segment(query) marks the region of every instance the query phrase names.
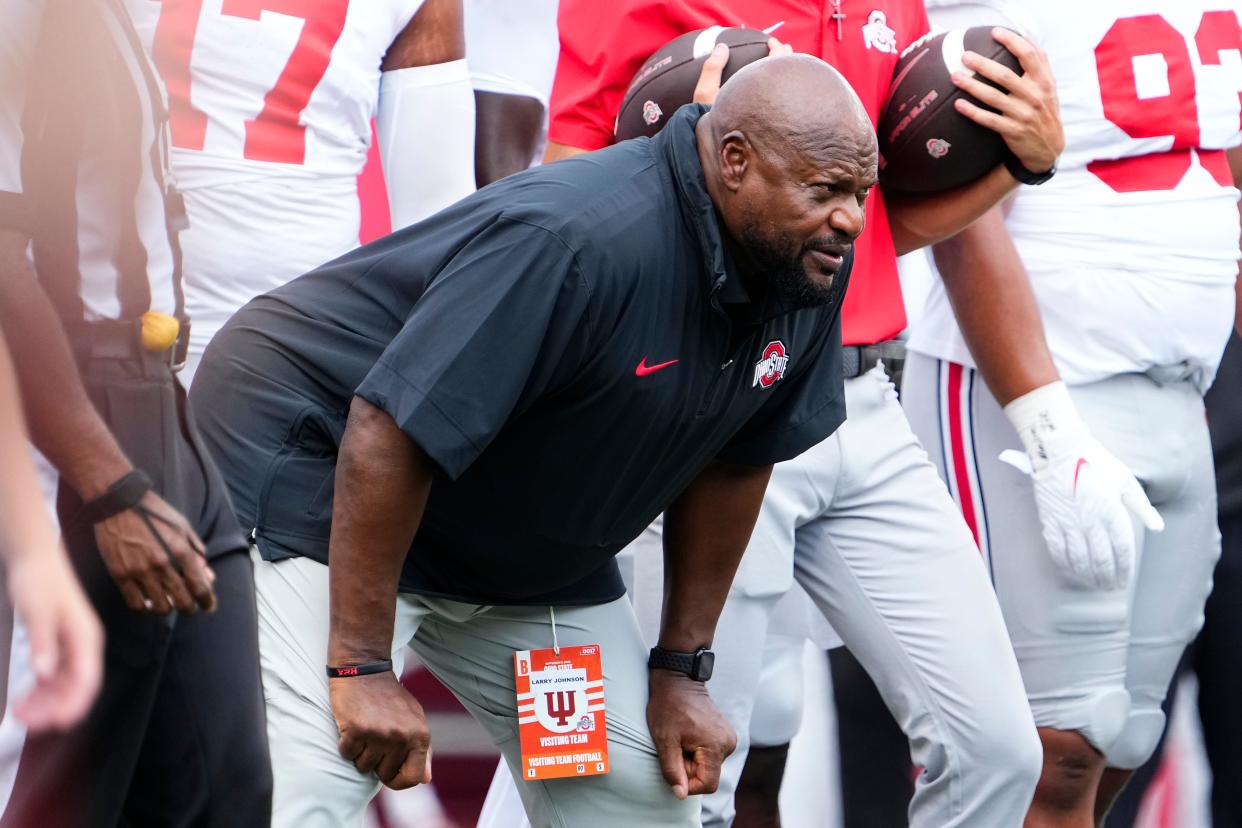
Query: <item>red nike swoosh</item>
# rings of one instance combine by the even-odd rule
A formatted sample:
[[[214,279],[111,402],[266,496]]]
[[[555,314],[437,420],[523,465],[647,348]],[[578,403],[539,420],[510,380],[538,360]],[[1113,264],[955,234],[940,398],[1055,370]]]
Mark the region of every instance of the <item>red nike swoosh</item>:
[[[1080,471],[1083,467],[1087,465],[1087,461],[1083,458],[1080,457],[1077,461],[1074,473],[1073,486],[1073,493],[1076,494],[1077,485]]]
[[[680,360],[673,360],[649,366],[646,363],[646,357],[644,357],[635,369],[635,375],[639,377],[643,377],[675,364]]]

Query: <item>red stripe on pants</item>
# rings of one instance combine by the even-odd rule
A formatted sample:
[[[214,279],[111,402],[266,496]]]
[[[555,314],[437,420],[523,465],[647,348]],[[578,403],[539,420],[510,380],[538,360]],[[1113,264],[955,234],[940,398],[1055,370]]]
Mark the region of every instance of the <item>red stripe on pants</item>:
[[[961,393],[963,366],[949,362],[947,384],[951,457],[953,472],[959,496],[959,504],[965,520],[978,548],[980,540],[966,460],[964,440],[964,414],[961,401]]]

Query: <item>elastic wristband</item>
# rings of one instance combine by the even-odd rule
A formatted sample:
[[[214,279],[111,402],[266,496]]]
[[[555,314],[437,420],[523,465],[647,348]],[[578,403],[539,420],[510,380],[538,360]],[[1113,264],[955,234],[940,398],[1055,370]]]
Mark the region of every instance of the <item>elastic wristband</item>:
[[[391,660],[385,660],[355,665],[338,667],[326,666],[326,673],[329,678],[336,678],[355,677],[393,671],[393,664]]]
[[[133,469],[114,483],[100,495],[84,504],[72,521],[76,525],[94,525],[136,506],[153,487],[151,479],[140,469]]]
[[[1068,442],[1079,439],[1087,432],[1064,382],[1056,381],[1026,393],[1004,406],[1003,411],[1020,438],[1036,469],[1040,469],[1049,462],[1053,453]]]

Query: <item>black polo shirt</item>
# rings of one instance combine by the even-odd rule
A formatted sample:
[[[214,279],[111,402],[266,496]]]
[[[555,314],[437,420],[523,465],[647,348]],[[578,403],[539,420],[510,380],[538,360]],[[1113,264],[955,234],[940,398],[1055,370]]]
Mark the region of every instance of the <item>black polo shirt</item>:
[[[752,303],[730,262],[698,159],[693,127],[705,108],[688,106],[655,139],[634,141],[506,178],[413,227],[361,248],[249,304],[215,337],[196,375],[193,398],[202,429],[232,487],[235,506],[268,560],[299,554],[326,562],[336,451],[354,393],[385,410],[441,469],[402,575],[402,590],[480,603],[600,603],[624,593],[613,557],[648,525],[713,458],[758,465],[790,459],[828,436],[844,419],[838,300],[823,308],[792,311]],[[836,296],[844,295],[847,267],[838,278]]]

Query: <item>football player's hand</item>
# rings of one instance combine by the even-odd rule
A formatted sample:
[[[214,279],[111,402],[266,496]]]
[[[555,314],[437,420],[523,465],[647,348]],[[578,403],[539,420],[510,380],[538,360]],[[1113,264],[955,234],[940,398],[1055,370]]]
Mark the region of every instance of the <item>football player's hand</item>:
[[[696,103],[713,104],[722,84],[722,75],[729,58],[729,47],[723,43],[717,43],[705,62],[692,99]],[[775,37],[770,37],[768,41],[769,57],[788,55],[793,53],[792,47],[782,43]]]
[[[217,606],[213,586],[215,576],[207,561],[203,543],[184,517],[151,490],[145,494],[137,507],[123,511],[95,525],[95,539],[105,564],[131,610],[165,614],[175,610],[189,615],[199,609],[211,611]]]
[[[430,782],[432,756],[430,734],[425,714],[420,704],[402,685],[394,673],[390,671],[369,675],[329,679],[330,700],[339,732],[338,751],[362,774],[375,774],[385,786],[399,790]]]
[[[1004,407],[1023,441],[1031,464],[1035,499],[1042,527],[1042,534],[1056,566],[1070,581],[1089,588],[1112,590],[1127,587],[1133,575],[1137,551],[1131,514],[1150,531],[1161,531],[1165,525],[1131,471],[1092,437],[1080,419],[1063,384],[1058,382],[1032,391]]]
[[[95,698],[102,678],[103,634],[100,622],[76,578],[63,549],[50,543],[47,548],[13,550],[7,561],[9,596],[16,612],[28,630],[34,685],[27,695],[16,702],[15,712],[32,732],[72,727],[85,716]]]
[[[656,748],[662,773],[678,800],[690,795],[712,793],[718,788],[723,760],[736,748],[736,734],[711,700],[704,683],[672,671],[652,669],[649,681],[650,692],[647,713],[649,729]]]
[[[952,75],[954,85],[998,112],[991,112],[961,97],[954,102],[957,111],[971,120],[998,133],[1027,170],[1040,174],[1051,169],[1064,148],[1065,140],[1060,119],[1055,80],[1046,54],[1035,45],[1008,29],[998,27],[993,30],[994,39],[1017,57],[1025,73],[1020,76],[1004,65],[971,51],[963,53],[962,64],[980,77],[958,72]],[[981,76],[1001,86],[999,90],[983,82]]]

